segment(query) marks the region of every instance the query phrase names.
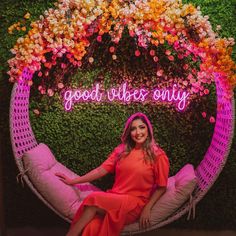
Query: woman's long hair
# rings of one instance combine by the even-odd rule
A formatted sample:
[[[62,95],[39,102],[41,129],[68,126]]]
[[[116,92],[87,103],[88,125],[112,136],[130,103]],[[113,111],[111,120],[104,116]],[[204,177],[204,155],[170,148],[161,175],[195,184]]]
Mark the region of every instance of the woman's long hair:
[[[125,125],[125,126],[121,139],[123,146],[121,153],[118,155],[118,159],[122,157],[126,157],[135,146],[135,143],[131,137],[131,131],[132,121],[140,119],[144,123],[147,125],[148,132],[148,136],[146,140],[143,145],[144,154],[144,158],[145,160],[153,163],[154,162],[156,157],[155,152],[157,151],[158,147],[154,139],[152,126],[149,120],[146,115],[140,112],[139,112],[130,116],[127,121]]]

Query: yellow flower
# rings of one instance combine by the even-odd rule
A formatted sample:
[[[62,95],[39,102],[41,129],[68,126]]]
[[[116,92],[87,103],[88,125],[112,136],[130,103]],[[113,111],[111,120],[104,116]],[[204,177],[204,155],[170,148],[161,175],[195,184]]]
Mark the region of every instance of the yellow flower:
[[[13,33],[13,30],[10,26],[8,29],[8,33],[11,34]]]
[[[24,16],[25,19],[29,19],[31,15],[30,14],[28,11]]]

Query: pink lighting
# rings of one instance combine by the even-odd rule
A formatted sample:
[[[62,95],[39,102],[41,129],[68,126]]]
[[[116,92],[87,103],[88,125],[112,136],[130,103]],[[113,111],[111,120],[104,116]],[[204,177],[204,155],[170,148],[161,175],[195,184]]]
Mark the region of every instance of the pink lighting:
[[[75,103],[79,102],[92,101],[100,102],[102,99],[103,95],[99,90],[101,85],[97,84],[96,83],[95,88],[94,88],[90,90],[83,90],[79,89],[73,90],[67,90],[64,95],[64,107],[66,111],[68,111],[72,109],[72,105]]]
[[[132,89],[128,88],[127,83],[125,83],[115,88],[111,88],[104,92],[101,93],[100,84],[96,84],[94,88],[88,89],[81,89],[67,90],[64,94],[64,107],[67,112],[72,109],[74,104],[81,102],[111,102],[115,101],[123,103],[138,102],[152,101],[153,102],[160,102],[158,101],[175,103],[179,111],[183,111],[187,104],[187,98],[189,97],[189,93],[182,90],[178,90],[177,86],[175,83],[172,88],[157,88],[149,91],[149,90],[142,88],[138,88]]]
[[[110,102],[114,100],[122,101],[122,102],[126,103],[131,101],[135,101],[140,102],[140,101],[144,102],[147,97],[147,96],[149,93],[147,90],[143,89],[135,89],[131,90],[127,88],[127,84],[125,82],[124,84],[117,88],[111,88],[111,89],[107,91],[107,97]]]
[[[190,94],[184,91],[178,90],[177,91],[177,86],[175,83],[172,88],[173,89],[155,89],[153,93],[153,100],[157,101],[162,100],[162,101],[177,102],[178,105],[177,106],[179,110],[183,110],[186,106],[186,102],[189,95]]]

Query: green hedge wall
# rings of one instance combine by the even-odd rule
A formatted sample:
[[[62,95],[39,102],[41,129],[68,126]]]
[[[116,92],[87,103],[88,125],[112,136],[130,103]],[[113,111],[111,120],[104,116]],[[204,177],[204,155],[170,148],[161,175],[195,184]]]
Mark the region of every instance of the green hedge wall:
[[[143,104],[135,103],[137,104],[124,105],[117,103],[104,103],[100,104],[90,103],[88,104],[84,103],[76,104],[74,108],[71,112],[65,112],[62,99],[59,94],[53,97],[49,97],[31,96],[30,114],[32,127],[35,135],[38,141],[48,144],[53,151],[58,160],[79,174],[83,174],[99,165],[120,142],[120,137],[122,133],[126,119],[132,114],[138,111],[141,111],[148,115],[154,127],[154,134],[157,141],[160,145],[167,153],[170,159],[171,169],[171,175],[175,174],[185,163],[190,162],[197,166],[201,160],[209,145],[213,131],[214,125],[209,122],[209,116],[215,116],[216,105],[215,102],[215,92],[212,85],[211,90],[212,95],[201,99],[192,103],[185,112],[178,112],[176,109],[162,105]],[[80,80],[76,82],[72,80],[73,88],[82,81],[93,81],[99,72],[97,69],[89,73],[79,73]],[[201,113],[203,111],[207,111],[207,118],[203,119]],[[107,180],[100,183],[99,187],[107,186]],[[33,114],[34,109],[40,110],[40,115]],[[34,89],[32,92],[37,93]],[[78,78],[77,74],[74,78]]]
[[[120,137],[125,121],[129,115],[137,111],[141,111],[148,114],[154,126],[155,134],[156,139],[168,154],[171,164],[171,174],[176,173],[184,163],[190,162],[197,165],[206,151],[210,141],[212,133],[213,125],[202,119],[200,112],[193,112],[192,110],[183,114],[170,110],[164,107],[158,107],[137,105],[127,106],[116,104],[99,105],[91,104],[84,104],[79,107],[81,108],[69,113],[55,109],[46,112],[37,117],[33,114],[31,116],[31,121],[33,129],[38,141],[47,143],[52,149],[59,160],[79,174],[83,174],[100,164],[120,141]]]
[[[124,123],[128,116],[137,111],[141,111],[147,114],[153,124],[156,139],[169,156],[171,164],[171,175],[176,173],[185,163],[189,162],[197,166],[207,149],[211,140],[214,124],[209,123],[209,116],[215,116],[216,100],[214,87],[210,87],[211,95],[191,104],[189,108],[182,114],[164,106],[156,106],[135,104],[127,106],[115,103],[98,105],[94,104],[78,104],[72,112],[65,112],[58,95],[50,99],[31,96],[30,114],[33,130],[38,141],[46,143],[53,151],[58,160],[79,174],[84,173],[100,164],[120,141],[120,136],[123,129]],[[236,152],[235,138],[229,159],[220,177],[204,199],[198,204],[196,220],[187,223],[184,217],[168,227],[215,229],[236,229],[236,205],[234,199],[236,192],[236,185],[234,181],[236,177]],[[9,136],[5,123],[8,118],[8,100],[11,87],[7,83],[7,61],[10,57],[9,49],[13,46],[17,38],[23,35],[23,31],[7,34],[7,28],[14,23],[20,21],[22,25],[29,26],[29,22],[36,19],[46,9],[52,6],[54,1],[45,1],[41,0],[33,1],[25,0],[19,2],[3,0],[0,12],[1,20],[0,36],[0,51],[1,89],[7,90],[0,94],[5,106],[4,113],[1,117],[1,130]],[[201,7],[203,14],[210,16],[210,21],[214,27],[219,24],[223,27],[219,34],[223,37],[236,37],[236,21],[235,17],[236,5],[235,0],[194,0],[185,2],[191,2]],[[112,177],[108,177],[94,183],[104,189],[111,187]],[[22,19],[26,12],[30,12],[32,17],[28,20]],[[201,111],[207,111],[207,119],[202,119]],[[88,76],[96,78],[96,71],[92,71]],[[33,109],[37,109],[41,112],[39,116],[34,114]],[[233,58],[236,59],[235,48]]]

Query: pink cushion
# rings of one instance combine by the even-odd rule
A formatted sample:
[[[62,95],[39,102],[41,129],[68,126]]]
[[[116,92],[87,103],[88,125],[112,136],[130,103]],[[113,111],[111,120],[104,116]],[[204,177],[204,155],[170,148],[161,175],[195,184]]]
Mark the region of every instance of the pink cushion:
[[[167,217],[171,214],[189,199],[190,195],[193,191],[196,185],[197,181],[193,166],[189,164],[187,164],[174,176],[169,178],[168,181],[168,185],[166,193],[159,199],[155,205],[155,207],[156,211],[153,211],[153,218],[152,223],[154,224],[158,223]]]
[[[188,200],[196,185],[197,181],[193,166],[189,164],[186,164],[176,175],[169,178],[166,192],[163,195],[155,204],[151,212],[151,224],[153,225],[158,223],[165,219],[169,216],[185,203]],[[136,231],[138,228],[138,222],[134,223],[125,227],[124,231]]]
[[[26,161],[29,164],[31,168],[35,168],[35,171],[37,168],[37,172],[42,172],[51,169],[57,162],[53,154],[49,148],[48,147],[48,146],[42,143],[39,144],[39,145],[29,151],[25,153],[23,159],[26,165]]]
[[[69,186],[63,183],[55,174],[57,172],[61,172],[71,178],[74,178],[78,176],[67,168],[57,161],[48,146],[42,143],[41,143],[33,149],[24,154],[23,158],[25,169],[29,169],[28,176],[31,181],[40,194],[60,213],[64,216],[72,219],[77,210],[81,204],[81,200],[90,193],[92,188],[95,187],[88,183],[77,186]],[[82,185],[88,185],[87,190],[83,191]]]

